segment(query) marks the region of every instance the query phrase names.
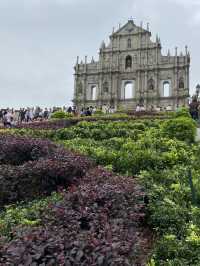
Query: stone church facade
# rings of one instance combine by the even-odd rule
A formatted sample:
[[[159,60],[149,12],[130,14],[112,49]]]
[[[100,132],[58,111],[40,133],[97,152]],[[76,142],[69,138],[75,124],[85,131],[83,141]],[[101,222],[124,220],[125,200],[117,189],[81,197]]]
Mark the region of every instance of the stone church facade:
[[[100,48],[99,57],[99,61],[95,62],[93,58],[88,64],[86,56],[84,62],[80,62],[78,57],[75,69],[75,77],[74,104],[79,108],[92,106],[100,108],[104,105],[109,105],[116,109],[134,110],[138,104],[143,105],[147,110],[153,107],[165,107],[169,106],[173,109],[179,106],[184,106],[188,103],[189,91],[189,81],[190,55],[186,45],[185,52],[178,55],[177,48],[175,48],[175,56],[171,56],[169,50],[167,55],[163,56],[160,39],[157,36],[154,43],[151,39],[151,33],[148,24],[145,30],[142,25],[138,26],[130,19],[125,25],[115,32],[114,29],[110,38],[110,42],[107,47],[104,41]]]

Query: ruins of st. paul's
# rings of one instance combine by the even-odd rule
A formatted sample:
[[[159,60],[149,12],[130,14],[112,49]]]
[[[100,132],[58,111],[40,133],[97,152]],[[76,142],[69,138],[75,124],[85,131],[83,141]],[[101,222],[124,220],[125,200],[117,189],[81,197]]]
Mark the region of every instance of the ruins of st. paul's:
[[[172,110],[177,107],[186,105],[189,95],[189,81],[190,55],[186,46],[184,54],[182,53],[178,54],[177,48],[175,48],[175,55],[171,56],[170,51],[166,55],[162,55],[162,48],[160,40],[157,35],[155,42],[151,41],[151,33],[148,24],[145,30],[141,23],[140,27],[135,25],[131,18],[123,27],[120,27],[118,31],[114,31],[110,37],[110,42],[108,46],[102,41],[99,53],[99,61],[96,63],[92,57],[91,62],[87,62],[87,56],[85,60],[80,62],[78,58],[75,68],[75,78],[74,103],[78,108],[92,106],[100,108],[104,105],[110,106],[116,109],[122,109],[131,110],[135,109],[137,104],[142,104],[147,110],[154,107],[163,107],[171,106]]]

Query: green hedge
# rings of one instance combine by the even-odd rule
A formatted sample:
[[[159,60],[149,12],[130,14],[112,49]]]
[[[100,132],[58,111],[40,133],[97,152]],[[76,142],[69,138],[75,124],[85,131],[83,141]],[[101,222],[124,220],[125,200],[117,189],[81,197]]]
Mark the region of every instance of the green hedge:
[[[195,121],[190,118],[181,116],[177,118],[169,120],[163,123],[162,128],[163,134],[170,138],[176,138],[179,140],[189,142],[194,142],[196,136],[196,132],[197,126],[195,122]]]
[[[52,119],[63,119],[72,117],[74,116],[70,113],[67,113],[63,111],[56,111],[58,112],[54,112],[51,116]]]

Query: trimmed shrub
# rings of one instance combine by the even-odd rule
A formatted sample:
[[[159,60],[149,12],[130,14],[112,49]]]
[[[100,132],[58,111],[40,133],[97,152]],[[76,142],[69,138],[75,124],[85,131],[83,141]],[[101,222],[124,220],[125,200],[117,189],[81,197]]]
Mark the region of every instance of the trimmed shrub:
[[[119,121],[117,122],[124,121],[129,122],[133,121],[138,121],[138,117],[133,116],[124,114],[120,114],[116,113],[117,114],[111,114],[100,116],[80,117],[70,117],[62,119],[54,119],[47,121],[40,121],[29,123],[23,123],[16,126],[16,128],[35,129],[49,130],[50,129],[54,130],[72,126],[82,121],[89,122],[102,122],[102,121],[106,122],[110,122]],[[141,116],[140,119],[147,123],[147,119],[152,122],[152,119],[157,119],[159,120],[169,118],[169,114],[168,116],[164,116],[157,114],[158,115],[154,115],[150,116],[150,115]]]
[[[54,144],[47,140],[32,139],[28,137],[17,137],[10,135],[2,134],[4,135],[0,135],[0,164],[20,165],[26,162],[31,161],[37,160],[42,157],[46,157],[49,156],[56,146]]]
[[[69,113],[67,113],[63,111],[56,111],[58,112],[54,112],[51,116],[52,119],[63,119],[68,117],[72,117],[73,115]]]
[[[28,200],[43,196],[49,195],[60,187],[67,187],[73,183],[77,183],[78,179],[82,178],[84,174],[80,164],[78,165],[75,163],[69,161],[61,162],[59,160],[47,159],[45,160],[43,159],[38,161],[26,163],[21,166],[9,166],[1,165],[0,168],[1,176],[4,177],[0,179],[0,206],[1,206],[23,200]]]
[[[175,112],[175,117],[186,117],[191,118],[191,116],[188,108],[184,107],[183,107],[179,109]]]
[[[101,116],[105,115],[102,110],[98,109],[94,112],[95,117],[96,116]]]
[[[83,157],[72,153],[60,148],[48,141],[44,140],[38,140],[26,138],[4,135],[0,137],[0,195],[0,207],[18,201],[32,199],[42,196],[51,194],[51,192],[55,191],[60,187],[66,187],[77,182],[81,178],[85,175],[87,169],[91,167],[91,162]]]
[[[84,179],[80,182],[79,186],[71,186],[68,191],[63,192],[63,200],[55,204],[50,204],[39,216],[40,222],[40,226],[32,229],[25,227],[16,227],[13,231],[13,236],[14,240],[0,247],[0,264],[23,265],[73,265],[81,266],[88,265],[101,266],[105,265],[118,266],[125,265],[129,266],[134,265],[144,265],[143,263],[147,258],[151,241],[152,235],[145,223],[145,206],[143,201],[144,195],[141,188],[132,177],[123,177],[115,176],[101,168],[95,168],[88,172]]]
[[[175,138],[182,141],[189,142],[194,142],[196,135],[196,124],[191,118],[183,117],[179,117],[177,118],[165,121],[162,125],[162,133],[166,136],[170,138]]]

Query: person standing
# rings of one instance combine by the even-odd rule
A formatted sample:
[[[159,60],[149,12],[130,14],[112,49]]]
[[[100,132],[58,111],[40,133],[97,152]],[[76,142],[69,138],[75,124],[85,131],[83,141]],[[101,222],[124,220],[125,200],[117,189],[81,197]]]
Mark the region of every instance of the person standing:
[[[11,127],[11,123],[13,120],[13,116],[9,109],[8,108],[4,114],[4,126],[10,128]]]
[[[193,97],[192,101],[189,106],[189,111],[191,115],[191,116],[194,120],[198,120],[199,118],[199,105],[198,101],[196,97]]]
[[[140,112],[141,110],[139,103],[136,107],[136,112]]]
[[[47,120],[49,115],[48,109],[46,108],[45,107],[44,114],[43,115],[45,120]]]

